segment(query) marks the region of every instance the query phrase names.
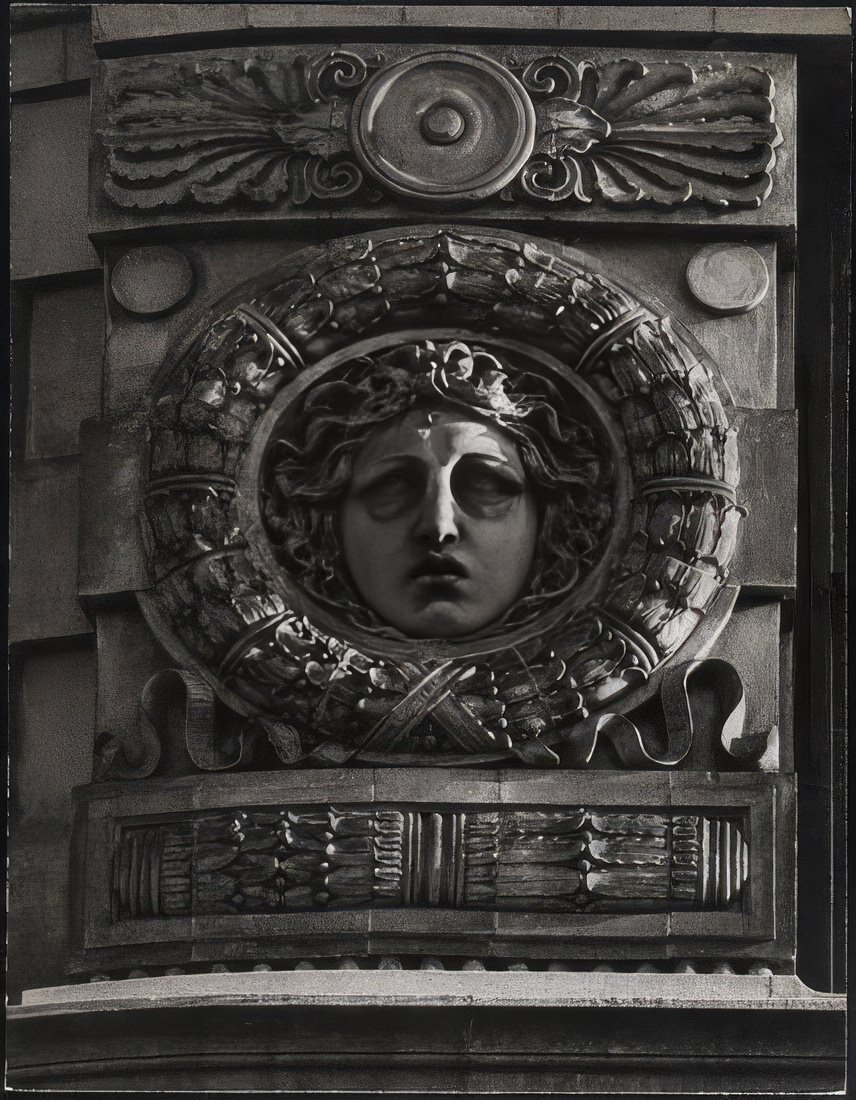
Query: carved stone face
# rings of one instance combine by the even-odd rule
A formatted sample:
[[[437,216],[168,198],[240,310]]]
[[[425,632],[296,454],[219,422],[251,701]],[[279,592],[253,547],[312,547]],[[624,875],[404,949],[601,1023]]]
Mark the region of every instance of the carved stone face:
[[[532,567],[538,530],[538,510],[513,437],[491,423],[446,408],[421,408],[410,412],[371,434],[357,457],[350,486],[342,508],[341,531],[345,560],[358,591],[377,615],[403,633],[414,638],[453,638],[476,632],[500,617],[523,591]]]

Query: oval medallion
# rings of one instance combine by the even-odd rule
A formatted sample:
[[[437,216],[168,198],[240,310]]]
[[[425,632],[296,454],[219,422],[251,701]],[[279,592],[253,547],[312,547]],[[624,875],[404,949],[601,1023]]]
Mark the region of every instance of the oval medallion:
[[[536,115],[526,90],[510,72],[490,59],[451,50],[417,55],[381,72],[364,88],[354,105],[351,117],[351,140],[354,151],[369,174],[403,196],[441,201],[478,200],[496,193],[516,176],[532,153]]]

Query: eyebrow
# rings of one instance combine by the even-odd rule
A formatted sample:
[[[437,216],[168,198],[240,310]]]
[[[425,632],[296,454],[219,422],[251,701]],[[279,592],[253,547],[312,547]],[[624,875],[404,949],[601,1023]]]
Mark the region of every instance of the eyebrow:
[[[383,456],[370,462],[368,467],[372,469],[390,463],[398,461],[404,461],[421,464],[425,461],[418,455],[406,453]],[[466,458],[477,458],[512,466],[510,460],[499,454],[471,451],[467,451],[459,456],[459,460]]]

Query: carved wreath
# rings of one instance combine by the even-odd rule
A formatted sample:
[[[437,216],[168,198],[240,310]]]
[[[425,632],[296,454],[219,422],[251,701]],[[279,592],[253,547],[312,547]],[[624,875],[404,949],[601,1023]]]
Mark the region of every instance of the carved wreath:
[[[346,199],[359,193],[371,201],[382,197],[375,179],[368,184],[347,132],[353,99],[372,77],[386,72],[383,59],[337,50],[320,57],[278,61],[250,57],[150,62],[131,74],[113,78],[101,138],[107,157],[104,191],[116,205],[146,209],[184,204],[210,206],[244,201],[253,204]],[[512,72],[521,98],[530,100],[535,119],[530,155],[503,194],[504,198],[556,202],[633,204],[642,200],[668,206],[695,199],[717,207],[760,205],[770,193],[780,131],[775,123],[773,78],[754,66],[736,66],[718,59],[698,68],[682,62],[644,64],[626,58],[599,64],[549,55]],[[460,52],[463,66],[479,56]]]
[[[146,527],[153,587],[142,599],[144,610],[169,649],[233,708],[265,729],[282,761],[462,763],[515,757],[531,763],[583,765],[590,759],[599,734],[608,734],[626,764],[674,764],[688,749],[683,744],[658,753],[616,709],[628,693],[654,683],[664,667],[687,654],[690,636],[732,605],[718,600],[727,579],[740,516],[736,441],[707,366],[667,319],[642,306],[630,293],[596,271],[583,256],[546,241],[473,229],[422,228],[347,238],[301,253],[256,283],[235,306],[206,324],[184,357],[164,371],[153,398],[146,486]],[[261,461],[279,407],[317,375],[367,342],[394,347],[403,328],[435,331],[440,316],[451,333],[465,328],[554,364],[603,407],[627,453],[629,489],[619,504],[623,518],[596,580],[572,609],[558,607],[535,624],[479,644],[409,648],[362,635],[301,596],[299,579],[285,575],[262,524],[259,493]]]

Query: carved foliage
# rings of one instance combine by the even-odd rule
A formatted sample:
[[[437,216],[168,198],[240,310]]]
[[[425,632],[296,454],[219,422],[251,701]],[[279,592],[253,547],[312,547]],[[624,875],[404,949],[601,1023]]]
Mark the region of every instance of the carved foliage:
[[[667,206],[695,198],[716,206],[759,206],[771,191],[775,151],[782,139],[774,120],[772,77],[761,69],[718,61],[697,69],[681,62],[642,63],[624,59],[597,66],[587,61],[575,64],[558,55],[533,61],[523,73],[523,83],[536,100],[538,125],[535,153],[518,179],[524,194],[541,200],[590,202],[597,197],[616,204],[647,200]]]
[[[114,76],[107,104],[107,120],[99,135],[107,151],[106,195],[117,205],[144,209],[188,203],[207,207],[242,201],[259,204],[343,199],[358,193],[372,201],[381,196],[367,187],[347,134],[354,95],[384,60],[337,50],[313,59],[292,55],[276,61],[250,55],[245,60],[153,61],[129,76]],[[772,76],[759,68],[716,61],[697,69],[684,62],[643,64],[626,58],[599,64],[548,55],[514,71],[533,100],[537,120],[534,150],[503,197],[530,201],[633,204],[642,200],[669,206],[694,199],[716,206],[760,206],[771,190],[776,147],[783,140],[774,120]],[[412,141],[421,144],[418,119],[414,119]]]
[[[171,916],[401,906],[593,912],[740,908],[748,872],[748,845],[741,819],[684,813],[624,812],[585,809],[436,812],[393,807],[373,809],[312,808],[219,812],[173,823],[123,828],[114,854],[113,885],[114,917]]]
[[[172,64],[150,62],[112,95],[108,123],[99,136],[108,150],[107,195],[121,206],[144,208],[188,202],[212,206],[240,199],[269,204],[287,195],[298,206],[311,198],[341,198],[352,194],[364,183],[361,171],[350,155],[345,133],[331,119],[331,98],[359,87],[368,72],[367,63],[355,54],[337,51],[311,61],[301,57],[289,66],[252,57],[243,62],[228,60]]]

